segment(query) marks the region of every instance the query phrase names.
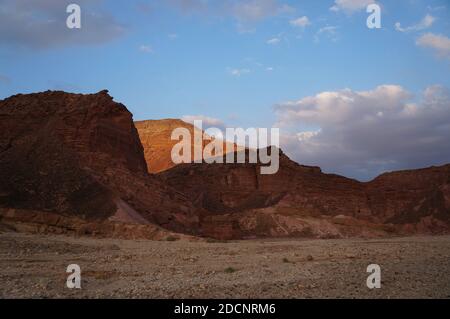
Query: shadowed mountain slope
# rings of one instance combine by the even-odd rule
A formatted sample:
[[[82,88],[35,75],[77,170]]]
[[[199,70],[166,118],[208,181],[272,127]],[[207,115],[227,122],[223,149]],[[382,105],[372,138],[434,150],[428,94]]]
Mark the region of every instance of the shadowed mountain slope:
[[[97,220],[111,220],[135,223],[154,223],[176,231],[189,232],[196,230],[197,218],[188,198],[162,183],[155,177],[148,175],[142,146],[130,112],[122,104],[114,102],[107,91],[87,95],[48,91],[41,93],[13,96],[0,102],[0,129],[2,133],[0,139],[0,207],[39,210]]]

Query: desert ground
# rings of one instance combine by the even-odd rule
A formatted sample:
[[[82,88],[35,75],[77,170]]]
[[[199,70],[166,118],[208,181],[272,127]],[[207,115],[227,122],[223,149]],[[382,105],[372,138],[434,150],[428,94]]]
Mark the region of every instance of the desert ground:
[[[393,238],[387,239],[361,239],[315,240],[285,239],[219,242],[215,241],[162,241],[79,238],[54,235],[36,235],[3,231],[0,235],[0,298],[6,298],[450,298],[450,236]],[[370,290],[366,287],[367,266],[373,263],[381,265],[382,288]],[[70,289],[66,287],[66,267],[70,264],[78,264],[81,268],[81,289]]]

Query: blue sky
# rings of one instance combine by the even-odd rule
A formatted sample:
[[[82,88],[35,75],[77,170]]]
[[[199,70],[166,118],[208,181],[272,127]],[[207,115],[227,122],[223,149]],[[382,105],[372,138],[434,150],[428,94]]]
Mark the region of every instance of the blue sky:
[[[14,94],[59,89],[73,92],[92,93],[106,88],[114,98],[127,106],[136,119],[181,118],[187,115],[202,115],[217,119],[229,126],[264,127],[279,125],[291,134],[307,131],[318,132],[331,122],[305,121],[296,108],[297,121],[287,124],[281,106],[326,92],[339,92],[346,89],[356,92],[371,91],[382,85],[396,85],[412,95],[407,98],[399,97],[403,104],[422,103],[425,89],[436,85],[446,91],[450,86],[450,2],[445,0],[425,1],[421,0],[377,1],[382,9],[382,29],[368,29],[366,25],[367,14],[365,8],[370,0],[288,1],[265,0],[223,1],[189,0],[147,1],[104,1],[0,0],[0,85],[0,99]],[[397,156],[390,160],[388,151],[374,157],[375,153],[358,149],[358,154],[369,153],[346,168],[347,159],[338,165],[331,165],[320,156],[302,157],[291,142],[286,147],[294,159],[311,164],[323,164],[326,171],[335,172],[362,179],[367,179],[384,170],[406,168],[450,162],[447,152],[425,159],[421,158],[410,162]],[[80,4],[82,11],[82,30],[67,30],[65,6],[72,2]],[[304,22],[294,26],[293,21],[300,18]],[[447,139],[447,130],[438,137]],[[373,158],[378,165],[366,164]],[[415,149],[413,157],[424,150]]]

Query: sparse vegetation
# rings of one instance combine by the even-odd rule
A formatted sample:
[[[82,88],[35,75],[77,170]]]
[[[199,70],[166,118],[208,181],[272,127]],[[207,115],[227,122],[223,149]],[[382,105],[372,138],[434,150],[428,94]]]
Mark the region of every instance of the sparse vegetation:
[[[237,271],[235,268],[231,267],[227,267],[224,271],[226,272],[224,273],[233,273]]]
[[[449,273],[450,236],[427,236],[384,239],[381,245],[379,239],[315,240],[243,241],[234,241],[228,245],[195,243],[185,240],[178,234],[168,233],[161,237],[161,241],[83,238],[55,235],[24,234],[8,231],[0,234],[0,253],[7,258],[0,258],[0,297],[5,298],[73,298],[75,293],[64,285],[68,275],[65,271],[68,261],[81,264],[82,289],[76,290],[76,297],[84,299],[113,298],[153,299],[166,298],[222,298],[226,296],[245,299],[264,298],[374,298],[373,290],[365,288],[366,266],[374,261],[389,268],[389,273],[395,275],[395,284],[384,283],[376,296],[382,298],[449,298],[450,290],[445,275]],[[180,240],[174,243],[165,242],[168,235],[177,236]],[[415,288],[410,282],[419,282],[422,289]],[[308,255],[314,257],[314,261],[308,264],[306,260]],[[183,281],[183,290],[174,279]],[[349,254],[356,255],[355,259],[345,258]],[[292,263],[283,263],[285,256]],[[113,245],[117,245],[122,249],[117,251]],[[189,280],[199,277],[203,280]],[[369,244],[370,254],[366,255]],[[55,267],[50,267],[49,259]],[[153,280],[156,273],[158,280]]]
[[[166,239],[166,241],[175,241],[179,240],[179,237],[173,236],[168,236]]]

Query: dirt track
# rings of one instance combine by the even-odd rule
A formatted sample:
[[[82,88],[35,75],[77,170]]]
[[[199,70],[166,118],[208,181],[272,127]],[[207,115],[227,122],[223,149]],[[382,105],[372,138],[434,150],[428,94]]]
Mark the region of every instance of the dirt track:
[[[225,242],[146,241],[116,240],[21,234],[6,232],[0,234],[0,298],[75,298],[315,298],[400,298],[450,298],[450,236],[434,237],[417,237],[369,240],[358,239],[344,240],[269,240]],[[366,266],[373,263],[380,264],[382,272],[382,289],[369,290],[366,285]],[[82,288],[70,290],[66,286],[66,267],[70,264],[79,264],[82,272]]]

